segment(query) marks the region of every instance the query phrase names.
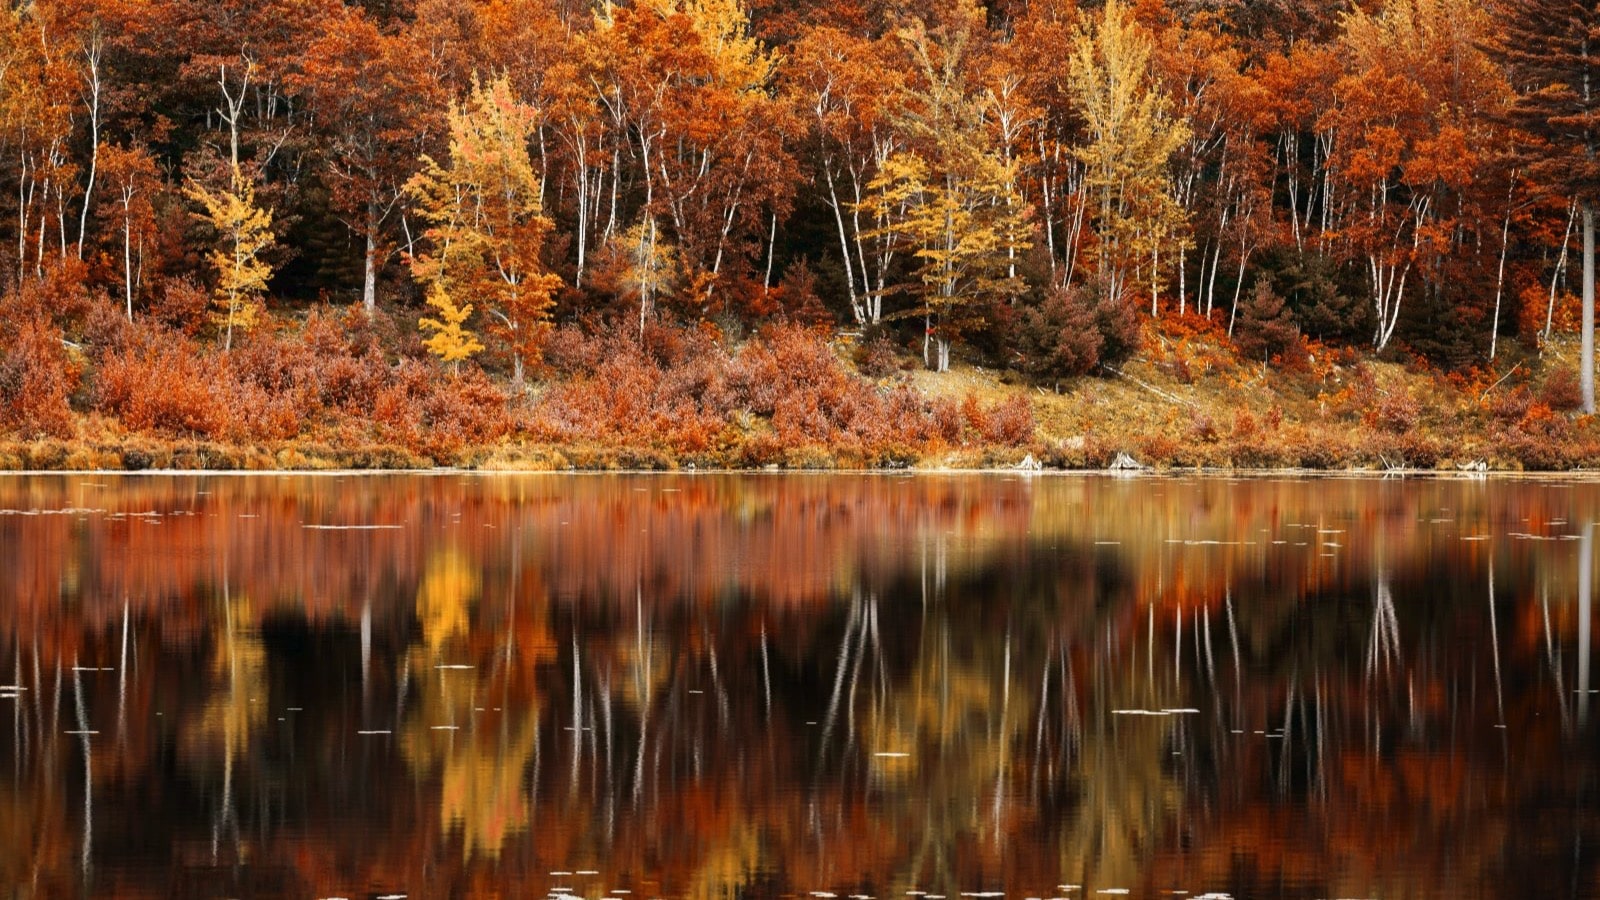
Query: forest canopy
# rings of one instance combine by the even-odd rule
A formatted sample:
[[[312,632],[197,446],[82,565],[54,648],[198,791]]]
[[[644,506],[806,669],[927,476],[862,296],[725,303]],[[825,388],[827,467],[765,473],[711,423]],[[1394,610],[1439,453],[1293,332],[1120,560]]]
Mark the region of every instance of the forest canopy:
[[[408,378],[482,378],[519,390],[573,362],[575,340],[633,341],[649,353],[652,330],[744,336],[786,326],[826,326],[890,343],[940,372],[957,356],[1041,380],[1104,372],[1138,347],[1140,323],[1203,319],[1250,356],[1291,361],[1324,346],[1415,358],[1445,370],[1490,365],[1507,339],[1532,347],[1575,325],[1579,236],[1592,230],[1587,183],[1558,164],[1590,133],[1587,109],[1560,105],[1574,73],[1529,60],[1541,28],[1555,45],[1600,22],[1589,4],[1452,0],[1316,3],[1299,0],[992,0],[988,3],[909,0],[366,0],[36,0],[0,16],[0,430],[61,434],[74,413],[139,422],[127,383],[178,379],[315,321],[313,329],[408,403]],[[294,378],[257,372],[216,391],[292,394]],[[212,433],[176,412],[170,430]],[[287,411],[282,435],[302,427]]]

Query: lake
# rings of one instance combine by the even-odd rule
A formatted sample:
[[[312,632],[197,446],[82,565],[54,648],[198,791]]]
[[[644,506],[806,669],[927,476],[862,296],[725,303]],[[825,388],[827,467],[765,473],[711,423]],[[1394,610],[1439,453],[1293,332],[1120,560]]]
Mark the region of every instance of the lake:
[[[0,894],[15,897],[770,897],[1203,897],[1600,897],[1600,702],[1591,654],[1592,530],[1600,515],[1600,483],[1562,480],[1426,480],[960,475],[381,475],[141,476],[68,474],[0,477]]]

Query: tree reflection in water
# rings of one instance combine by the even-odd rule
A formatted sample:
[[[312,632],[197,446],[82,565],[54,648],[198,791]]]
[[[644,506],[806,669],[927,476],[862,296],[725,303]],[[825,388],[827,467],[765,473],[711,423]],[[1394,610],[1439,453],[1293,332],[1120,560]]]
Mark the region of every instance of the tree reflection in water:
[[[639,897],[1003,891],[1049,897],[1059,885],[1285,896],[1584,896],[1596,894],[1595,737],[1590,711],[1592,537],[1600,485],[1532,482],[1038,478],[995,476],[635,476],[115,477],[0,478],[0,667],[12,728],[0,748],[0,882],[14,896],[241,894],[468,896],[633,890]]]

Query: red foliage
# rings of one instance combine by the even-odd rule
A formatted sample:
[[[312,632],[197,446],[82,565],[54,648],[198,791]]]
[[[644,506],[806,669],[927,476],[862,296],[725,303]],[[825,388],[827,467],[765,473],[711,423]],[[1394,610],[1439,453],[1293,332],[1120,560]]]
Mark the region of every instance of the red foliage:
[[[20,320],[0,319],[0,431],[11,431],[25,437],[69,435],[73,429],[69,399],[78,382],[78,367],[72,363],[65,349],[61,330],[40,315],[23,315]]]
[[[203,357],[195,345],[160,327],[143,327],[126,348],[105,358],[98,370],[94,384],[95,409],[118,418],[126,428],[135,431],[153,431],[172,435],[222,437],[228,432],[230,417],[226,401],[229,392],[225,369],[216,358]]]
[[[1575,411],[1581,407],[1582,403],[1581,385],[1578,376],[1571,369],[1561,368],[1551,374],[1546,381],[1542,393],[1542,401],[1552,409],[1565,412]]]
[[[809,447],[848,451],[867,459],[903,459],[910,448],[971,443],[1018,445],[1032,439],[1034,418],[1026,398],[1016,397],[987,410],[972,397],[960,407],[948,401],[929,401],[907,386],[885,390],[848,370],[819,331],[782,324],[768,329],[731,355],[708,332],[675,330],[660,325],[647,331],[648,353],[624,337],[605,338],[593,375],[549,387],[533,412],[528,431],[539,440],[661,449],[690,454],[719,450],[742,452],[745,463],[776,459],[783,451]],[[570,334],[557,342],[587,355],[594,342]]]

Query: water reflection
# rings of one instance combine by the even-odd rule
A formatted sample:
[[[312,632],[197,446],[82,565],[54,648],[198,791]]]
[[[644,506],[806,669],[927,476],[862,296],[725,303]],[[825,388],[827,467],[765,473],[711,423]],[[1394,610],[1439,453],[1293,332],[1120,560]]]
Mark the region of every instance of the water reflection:
[[[1079,895],[1229,892],[1235,896],[1594,896],[1600,893],[1590,664],[1592,548],[1600,485],[1480,481],[1256,481],[998,477],[445,476],[197,478],[44,476],[0,478],[0,711],[13,725],[0,751],[0,885],[13,896],[545,896],[766,896],[786,893]]]

